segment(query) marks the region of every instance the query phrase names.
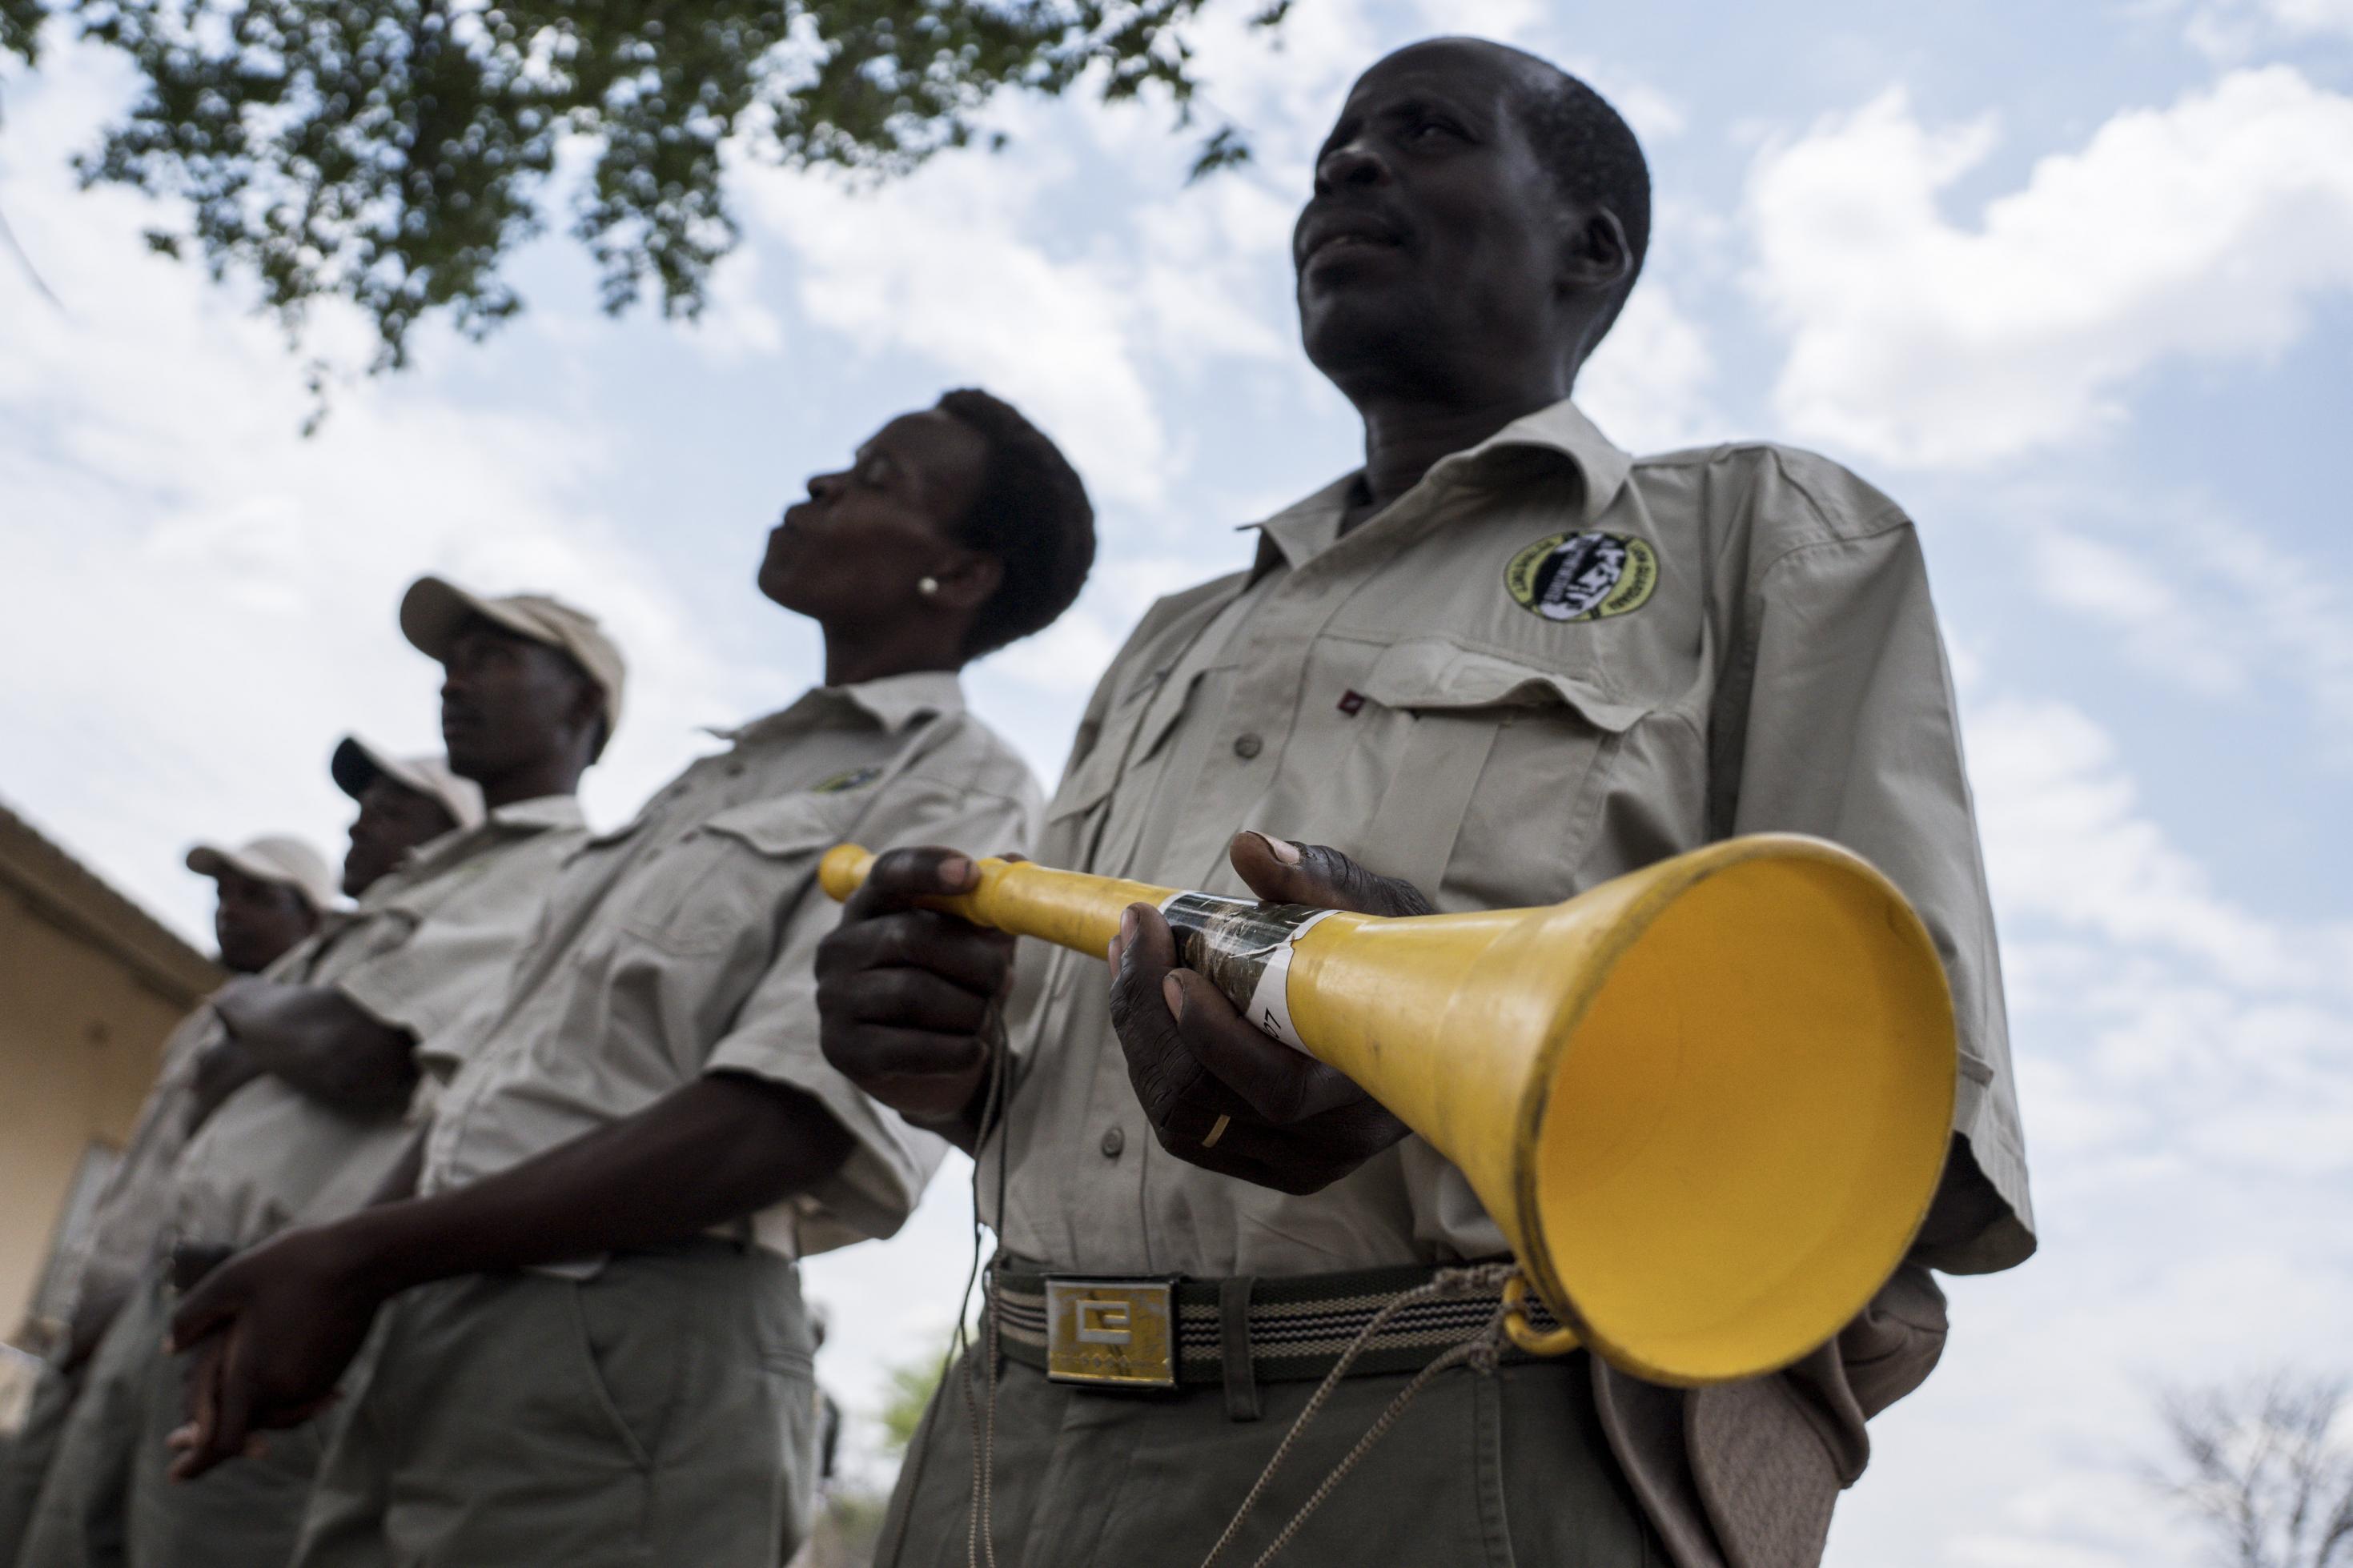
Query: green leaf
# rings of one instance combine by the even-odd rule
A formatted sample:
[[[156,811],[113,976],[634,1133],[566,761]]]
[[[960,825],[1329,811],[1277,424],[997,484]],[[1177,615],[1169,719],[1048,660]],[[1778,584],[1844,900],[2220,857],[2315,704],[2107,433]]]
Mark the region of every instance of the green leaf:
[[[1187,184],[1196,182],[1211,174],[1241,166],[1250,162],[1253,153],[1242,132],[1230,123],[1221,127],[1205,141],[1198,152],[1188,173]]]

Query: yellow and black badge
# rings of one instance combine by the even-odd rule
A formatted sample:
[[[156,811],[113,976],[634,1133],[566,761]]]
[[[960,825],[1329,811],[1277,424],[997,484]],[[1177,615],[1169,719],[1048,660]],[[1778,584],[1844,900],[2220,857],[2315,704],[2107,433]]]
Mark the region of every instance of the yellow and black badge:
[[[1561,533],[1534,542],[1516,553],[1506,567],[1504,580],[1514,600],[1531,612],[1555,621],[1585,621],[1613,617],[1640,608],[1652,594],[1660,575],[1656,552],[1649,542],[1637,537],[1589,531]]]

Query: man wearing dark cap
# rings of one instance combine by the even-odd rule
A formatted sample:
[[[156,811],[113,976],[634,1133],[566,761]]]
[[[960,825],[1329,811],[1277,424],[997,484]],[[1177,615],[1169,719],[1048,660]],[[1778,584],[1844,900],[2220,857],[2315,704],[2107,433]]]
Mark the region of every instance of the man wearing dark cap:
[[[169,1200],[170,1172],[192,1129],[207,1112],[198,1081],[198,1064],[220,1028],[208,1004],[198,1007],[167,1038],[159,1055],[157,1077],[121,1156],[94,1205],[78,1251],[67,1266],[72,1277],[65,1342],[37,1386],[31,1410],[0,1471],[0,1565],[15,1563],[69,1417],[86,1384],[111,1382],[92,1373],[95,1353],[150,1261]],[[264,836],[233,847],[203,842],[187,851],[186,866],[217,884],[215,930],[222,966],[235,975],[260,973],[311,933],[335,900],[335,887],[325,861],[310,845],[289,836]],[[117,1448],[127,1448],[129,1436],[116,1421]]]
[[[1631,131],[1591,89],[1530,55],[1472,39],[1440,39],[1398,51],[1357,79],[1321,151],[1293,249],[1305,350],[1363,417],[1365,466],[1264,522],[1251,568],[1160,602],[1096,690],[1036,854],[1044,862],[1163,885],[1386,914],[1547,905],[1669,856],[1737,834],[1794,830],[1845,843],[1881,867],[1916,905],[1945,959],[1961,1034],[1957,1111],[1944,1184],[1909,1261],[1838,1339],[1777,1375],[1687,1393],[1641,1383],[1585,1354],[1438,1370],[1386,1427],[1376,1425],[1451,1336],[1404,1331],[1377,1339],[1290,1447],[1283,1438],[1350,1338],[1440,1266],[1502,1256],[1504,1239],[1457,1170],[1346,1079],[1257,1032],[1203,977],[1179,967],[1157,910],[1131,909],[1107,981],[1089,958],[959,929],[912,905],[973,875],[959,857],[910,853],[881,863],[821,959],[827,1053],[854,1081],[979,1151],[979,1187],[1000,1243],[989,1304],[999,1363],[949,1377],[904,1465],[877,1563],[945,1568],[976,1549],[1009,1566],[1282,1562],[1796,1568],[1819,1561],[1836,1496],[1863,1468],[1866,1417],[1917,1385],[1938,1358],[1947,1321],[1930,1268],[1982,1273],[2021,1262],[2034,1244],[1996,951],[1948,678],[1913,523],[1890,500],[1820,457],[1754,443],[1637,459],[1610,445],[1570,400],[1576,375],[1626,300],[1649,241],[1649,176]],[[909,971],[983,991],[1018,979],[1003,1037],[925,1021]],[[1057,1281],[1124,1279],[1139,1319],[1106,1330],[1047,1310]],[[1012,1053],[1010,1106],[984,1129],[983,1089],[997,1050]],[[1110,1362],[1112,1341],[1176,1346],[1168,1364]],[[1474,1325],[1493,1317],[1493,1294],[1452,1308]],[[1163,1382],[1141,1396],[1106,1373]]]

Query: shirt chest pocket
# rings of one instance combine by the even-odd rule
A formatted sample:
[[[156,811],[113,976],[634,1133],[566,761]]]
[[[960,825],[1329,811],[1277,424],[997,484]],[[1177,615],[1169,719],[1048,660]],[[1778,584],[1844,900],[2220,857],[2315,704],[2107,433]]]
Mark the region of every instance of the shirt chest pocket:
[[[839,830],[833,813],[807,795],[794,795],[729,807],[649,849],[617,918],[628,931],[671,953],[708,956],[747,942],[765,942],[790,896],[807,880],[819,854],[838,841]]]
[[[1363,694],[1375,705],[1363,738],[1383,776],[1374,810],[1352,851],[1376,868],[1412,882],[1449,909],[1515,907],[1556,901],[1576,892],[1575,872],[1594,832],[1599,794],[1626,735],[1649,711],[1644,706],[1612,700],[1583,675],[1546,668],[1440,639],[1415,639],[1385,648],[1364,680]]]
[[[1092,748],[1065,775],[1045,811],[1045,828],[1037,858],[1043,863],[1073,869],[1095,869],[1111,796],[1132,774],[1152,763],[1166,747],[1170,732],[1184,714],[1201,671],[1173,677],[1164,668],[1142,679],[1115,700]]]

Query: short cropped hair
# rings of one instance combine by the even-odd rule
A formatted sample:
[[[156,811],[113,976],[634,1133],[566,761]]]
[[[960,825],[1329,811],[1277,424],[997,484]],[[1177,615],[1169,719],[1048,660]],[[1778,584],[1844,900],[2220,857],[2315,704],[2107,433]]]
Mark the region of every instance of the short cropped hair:
[[[1531,82],[1517,100],[1523,131],[1565,201],[1581,206],[1605,207],[1620,218],[1633,264],[1617,304],[1621,308],[1641,271],[1650,239],[1651,193],[1647,162],[1632,129],[1607,101],[1584,81],[1546,64],[1551,78],[1540,84]]]
[[[977,388],[946,392],[937,408],[978,433],[987,444],[987,457],[978,492],[952,531],[960,542],[997,558],[1004,566],[1000,585],[976,615],[963,652],[973,658],[1046,628],[1076,600],[1096,554],[1093,513],[1082,480],[1054,443],[1010,405]]]

